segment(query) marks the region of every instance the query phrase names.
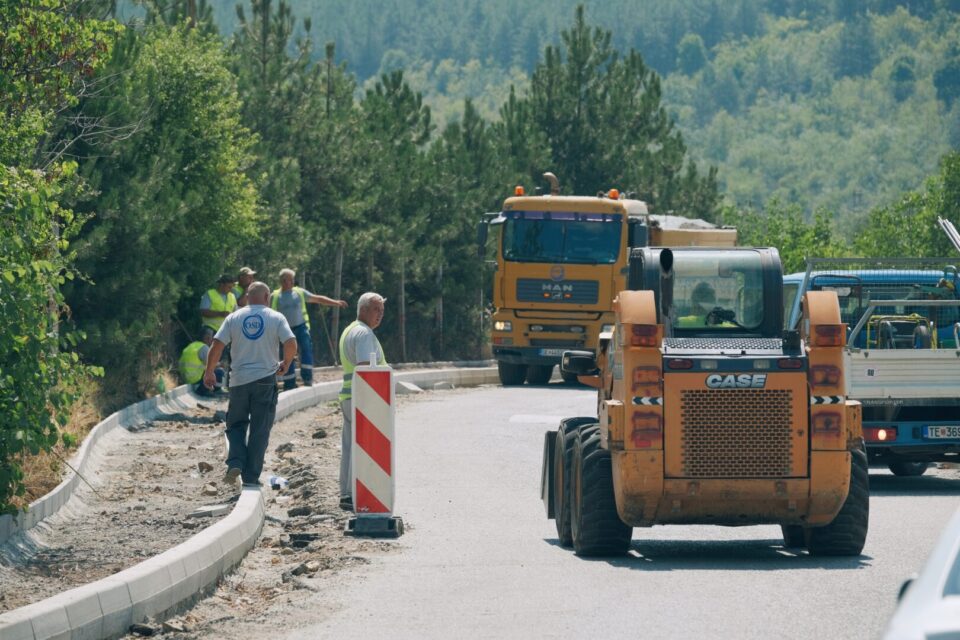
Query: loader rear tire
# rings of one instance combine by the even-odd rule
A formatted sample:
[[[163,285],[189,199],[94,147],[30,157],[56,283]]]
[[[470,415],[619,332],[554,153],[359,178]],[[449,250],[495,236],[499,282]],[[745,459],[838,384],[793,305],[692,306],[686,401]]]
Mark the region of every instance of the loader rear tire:
[[[807,546],[811,555],[828,556],[856,556],[861,554],[866,539],[869,517],[869,483],[867,455],[862,444],[859,448],[851,452],[851,471],[850,486],[847,498],[834,520],[826,526],[809,528]]]
[[[530,365],[527,367],[526,378],[527,382],[532,385],[544,385],[548,384],[552,376],[554,365]]]
[[[889,468],[894,475],[904,477],[914,477],[923,475],[928,467],[928,463],[924,462],[902,461],[895,461],[888,464]]]
[[[554,514],[559,543],[563,547],[568,548],[572,546],[570,497],[572,458],[576,439],[580,428],[589,425],[598,425],[595,417],[575,417],[565,419],[560,422],[554,452],[553,484],[554,488]]]
[[[520,364],[516,364],[498,361],[498,375],[503,386],[515,386],[523,384],[527,374],[527,369],[526,365]]]
[[[806,536],[804,528],[799,525],[781,525],[781,529],[785,548],[806,548]]]
[[[571,507],[571,529],[574,548],[577,555],[583,557],[610,556],[623,555],[629,550],[633,529],[621,520],[617,511],[612,474],[611,452],[600,447],[600,437],[597,429],[581,429],[573,451]]]

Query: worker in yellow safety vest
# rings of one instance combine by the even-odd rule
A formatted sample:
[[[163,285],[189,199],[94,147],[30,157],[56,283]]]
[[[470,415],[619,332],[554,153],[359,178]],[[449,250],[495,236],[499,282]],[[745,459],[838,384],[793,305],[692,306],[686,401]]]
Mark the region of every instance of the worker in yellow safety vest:
[[[204,327],[202,331],[201,340],[193,341],[184,348],[179,360],[179,370],[183,382],[193,386],[193,390],[197,395],[206,396],[211,395],[211,391],[206,388],[202,382],[206,361],[214,336],[213,331],[208,327]],[[218,367],[215,371],[217,381],[215,387],[215,391],[221,390],[224,371]]]
[[[270,306],[285,316],[297,340],[300,375],[305,386],[312,386],[313,364],[313,352],[307,303],[345,308],[348,304],[343,300],[337,300],[321,295],[312,293],[298,286],[294,286],[295,272],[291,269],[286,268],[280,271],[280,279],[281,287],[272,292]],[[284,390],[296,388],[296,370],[292,365],[282,379]]]
[[[224,319],[238,307],[236,299],[232,291],[233,285],[236,280],[233,276],[224,273],[217,281],[217,286],[205,292],[201,300],[200,313],[203,325],[210,328],[215,332],[219,329]]]
[[[347,510],[353,510],[353,492],[350,483],[350,462],[352,443],[352,386],[353,374],[356,366],[368,364],[387,365],[383,350],[374,332],[383,320],[385,298],[374,292],[366,292],[359,297],[357,308],[357,320],[346,327],[340,336],[339,351],[343,372],[343,383],[339,396],[340,404],[343,416],[342,445],[340,471],[340,507]]]

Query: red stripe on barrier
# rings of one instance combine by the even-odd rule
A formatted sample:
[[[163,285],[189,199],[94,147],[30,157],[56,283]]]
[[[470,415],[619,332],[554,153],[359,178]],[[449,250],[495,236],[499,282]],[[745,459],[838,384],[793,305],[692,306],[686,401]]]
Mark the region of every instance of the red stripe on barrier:
[[[356,481],[355,494],[356,498],[355,507],[355,513],[390,513],[390,510],[358,479]]]
[[[390,383],[391,375],[391,371],[358,371],[357,374],[361,376],[368,385],[383,399],[385,403],[390,404],[391,387]]]
[[[387,475],[391,475],[391,442],[358,408],[356,412],[356,442],[384,471]]]

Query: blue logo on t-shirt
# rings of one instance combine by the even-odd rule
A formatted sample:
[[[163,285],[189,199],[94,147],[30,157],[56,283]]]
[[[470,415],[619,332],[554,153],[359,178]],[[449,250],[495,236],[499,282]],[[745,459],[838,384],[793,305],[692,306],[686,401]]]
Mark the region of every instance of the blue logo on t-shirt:
[[[242,331],[245,337],[251,340],[257,340],[263,335],[265,327],[264,319],[259,315],[252,315],[245,317],[242,323]]]

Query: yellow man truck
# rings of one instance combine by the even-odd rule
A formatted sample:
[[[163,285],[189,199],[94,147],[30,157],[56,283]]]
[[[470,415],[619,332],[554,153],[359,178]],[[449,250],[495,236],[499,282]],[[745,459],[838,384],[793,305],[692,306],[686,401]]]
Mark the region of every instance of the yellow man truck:
[[[545,436],[541,491],[549,518],[555,518],[559,541],[584,556],[623,554],[630,546],[633,528],[660,524],[781,525],[786,547],[804,548],[818,555],[858,555],[863,547],[868,527],[869,495],[867,460],[862,436],[860,403],[844,398],[844,346],[846,334],[835,291],[808,291],[803,298],[800,329],[783,331],[782,267],[776,249],[641,248],[631,252],[628,288],[618,293],[614,303],[614,329],[602,335],[597,352],[571,351],[564,354],[561,367],[598,389],[598,417],[567,418]]]
[[[498,364],[500,380],[505,385],[546,384],[565,350],[595,350],[600,332],[613,326],[612,303],[614,295],[625,287],[629,248],[650,245],[673,246],[735,246],[736,230],[682,217],[650,215],[645,202],[625,197],[616,188],[593,196],[560,196],[557,178],[547,172],[551,194],[526,196],[523,186],[516,187],[515,195],[505,200],[501,212],[489,214],[479,227],[479,239],[482,252],[491,226],[499,230],[493,288],[492,353]]]

